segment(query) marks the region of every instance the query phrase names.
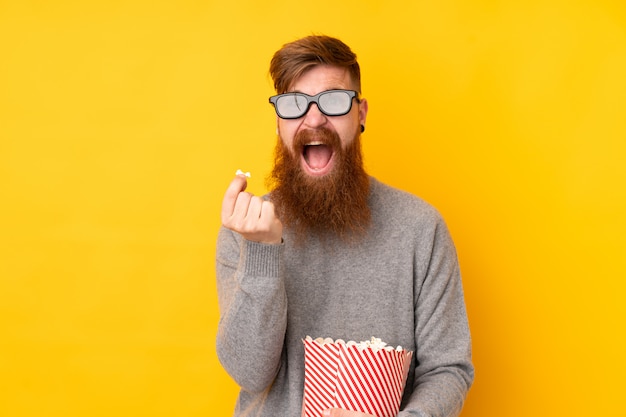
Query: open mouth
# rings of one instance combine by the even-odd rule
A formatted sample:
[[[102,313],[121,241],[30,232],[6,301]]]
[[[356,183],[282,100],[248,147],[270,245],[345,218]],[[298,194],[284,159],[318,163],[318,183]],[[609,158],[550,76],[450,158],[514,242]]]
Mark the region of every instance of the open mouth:
[[[311,175],[324,175],[332,168],[333,152],[332,147],[322,142],[319,142],[311,142],[305,145],[304,146],[302,155],[305,168]]]

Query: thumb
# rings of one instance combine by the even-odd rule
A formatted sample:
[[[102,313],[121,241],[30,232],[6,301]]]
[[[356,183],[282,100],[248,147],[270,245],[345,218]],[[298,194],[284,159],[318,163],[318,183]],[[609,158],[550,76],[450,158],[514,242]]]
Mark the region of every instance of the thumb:
[[[337,408],[331,408],[323,411],[322,416],[323,417],[349,417],[343,412],[347,410],[345,410]]]

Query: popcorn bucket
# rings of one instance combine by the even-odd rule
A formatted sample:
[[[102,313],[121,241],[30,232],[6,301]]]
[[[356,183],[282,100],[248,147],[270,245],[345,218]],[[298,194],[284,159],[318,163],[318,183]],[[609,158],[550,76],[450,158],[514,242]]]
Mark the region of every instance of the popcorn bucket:
[[[303,341],[305,348],[305,373],[303,411],[303,417],[320,417],[323,410],[330,408],[339,408],[367,413],[379,417],[394,417],[398,412],[413,352],[404,350],[400,347],[394,349],[374,337],[371,341],[360,343],[318,338],[314,340],[308,337]]]

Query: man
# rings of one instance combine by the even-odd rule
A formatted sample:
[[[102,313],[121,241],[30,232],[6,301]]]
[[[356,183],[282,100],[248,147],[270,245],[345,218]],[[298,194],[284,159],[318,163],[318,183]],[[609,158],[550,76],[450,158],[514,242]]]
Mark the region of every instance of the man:
[[[222,204],[222,222],[217,249],[217,281],[221,316],[217,338],[217,353],[224,368],[241,388],[235,411],[236,416],[277,416],[298,417],[302,411],[304,375],[304,349],[302,341],[306,336],[361,341],[377,337],[390,344],[414,351],[399,416],[458,416],[473,378],[470,338],[456,252],[447,229],[437,211],[417,197],[385,185],[368,176],[363,167],[360,142],[368,111],[367,99],[361,98],[360,71],[355,54],[340,40],[324,36],[310,36],[285,45],[274,55],[269,69],[278,95],[269,99],[277,112],[277,139],[274,168],[269,178],[270,194],[266,199],[246,193],[246,177],[238,174],[227,189]],[[353,417],[368,415],[334,408],[323,415]]]

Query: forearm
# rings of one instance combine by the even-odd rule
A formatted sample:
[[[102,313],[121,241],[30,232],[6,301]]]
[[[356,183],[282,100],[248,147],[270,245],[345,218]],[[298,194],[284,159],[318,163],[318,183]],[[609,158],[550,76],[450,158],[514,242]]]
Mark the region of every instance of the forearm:
[[[427,271],[423,279],[418,279],[416,296],[418,300],[415,315],[416,365],[411,397],[399,416],[442,417],[454,417],[459,415],[474,377],[474,369],[471,357],[471,340],[458,262],[455,250],[445,225],[441,224],[435,233],[434,243]]]
[[[231,232],[221,232],[218,242],[217,275],[221,319],[218,327],[217,344],[217,354],[224,368],[244,390],[255,392],[261,391],[271,384],[279,368],[286,326],[286,312],[287,302],[281,268],[282,247],[278,245],[270,245],[248,242]]]
[[[455,417],[459,415],[461,411],[469,388],[466,382],[467,375],[461,375],[464,371],[457,368],[444,368],[439,370],[436,374],[423,378],[421,383],[416,387],[405,407],[398,413],[397,417]]]

